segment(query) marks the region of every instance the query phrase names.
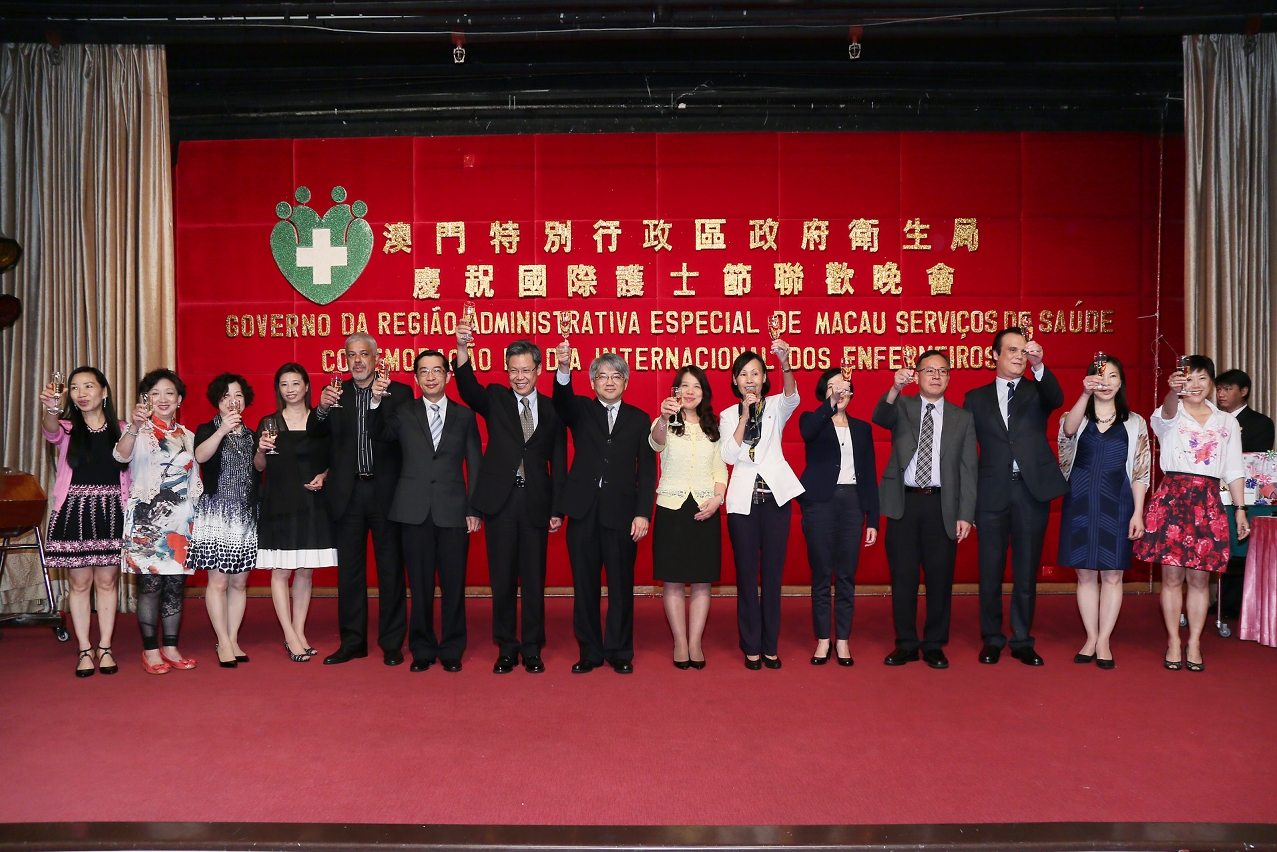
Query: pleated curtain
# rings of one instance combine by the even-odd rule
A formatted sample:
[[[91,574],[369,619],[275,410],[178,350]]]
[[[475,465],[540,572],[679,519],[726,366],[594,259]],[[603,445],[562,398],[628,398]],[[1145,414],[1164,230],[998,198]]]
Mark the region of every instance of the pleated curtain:
[[[1273,338],[1277,309],[1273,299],[1273,284],[1277,271],[1277,68],[1277,34],[1267,33],[1249,37],[1241,35],[1193,35],[1183,39],[1187,176],[1186,183],[1185,315],[1188,350],[1212,356],[1219,369],[1242,368],[1252,377],[1252,404],[1271,416],[1277,413],[1277,368]]]
[[[174,365],[175,313],[172,187],[165,49],[161,46],[0,44],[0,232],[19,240],[25,254],[16,269],[0,276],[0,291],[20,297],[24,313],[16,325],[0,333],[0,411],[4,415],[0,441],[4,465],[36,475],[48,493],[52,490],[54,454],[40,434],[41,407],[37,396],[54,368],[65,372],[84,364],[97,366],[107,375],[120,413],[129,411],[139,377],[150,368]],[[43,606],[43,583],[36,559],[10,556],[0,591],[0,607],[7,611],[39,611]],[[132,583],[121,583],[122,603],[131,610]]]

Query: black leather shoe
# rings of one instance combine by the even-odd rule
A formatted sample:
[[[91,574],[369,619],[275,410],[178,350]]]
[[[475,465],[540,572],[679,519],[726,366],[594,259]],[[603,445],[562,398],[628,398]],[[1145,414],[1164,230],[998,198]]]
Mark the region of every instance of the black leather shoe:
[[[836,656],[837,661],[840,666],[849,667],[854,666],[854,659],[850,656],[844,658],[840,656]]]
[[[1045,663],[1033,648],[1030,647],[1012,650],[1012,656],[1024,664],[1031,666],[1041,666]]]
[[[250,659],[248,655],[244,654],[234,656],[237,663],[249,663]]]
[[[949,662],[944,652],[940,649],[923,651],[921,656],[928,666],[934,669],[947,669],[949,666]]]
[[[523,660],[525,671],[529,673],[541,673],[545,671],[545,667],[539,654],[531,656],[524,656]]]
[[[426,659],[414,659],[410,665],[410,672],[423,672],[428,670],[433,665],[434,661]]]
[[[677,668],[681,670],[689,670],[692,666],[690,659],[681,661],[677,660],[673,660],[673,665]]]
[[[1115,663],[1114,659],[1105,659],[1097,657],[1096,662],[1097,667],[1104,670],[1111,670],[1115,668]]]
[[[1001,648],[986,644],[983,645],[978,658],[980,663],[985,664],[994,664],[998,663],[1000,656]]]
[[[888,666],[902,666],[910,662],[918,661],[920,658],[917,648],[911,651],[896,647],[884,660],[884,664]]]
[[[747,669],[754,671],[761,670],[763,665],[761,657],[757,659],[752,660],[746,657],[744,661],[744,664]]]
[[[598,665],[598,664],[582,658],[570,668],[573,674],[578,674],[588,673],[594,670]]]
[[[612,661],[608,661],[614,671],[619,674],[628,674],[633,673],[633,666],[631,661],[627,660],[616,660]]]
[[[340,648],[332,654],[324,658],[323,664],[328,665],[342,664],[357,658],[366,658],[368,655],[367,649],[359,650]]]
[[[403,652],[397,649],[383,651],[383,658],[384,664],[388,666],[398,666],[404,662],[404,657]]]
[[[454,673],[462,670],[462,664],[460,659],[441,659],[440,662],[444,671]]]
[[[703,670],[706,666],[706,660],[693,660],[689,659],[688,664],[691,668],[697,670]]]
[[[827,648],[827,652],[823,657],[819,656],[813,655],[810,660],[811,665],[818,666],[827,664],[831,658],[834,652],[832,641]]]
[[[763,665],[769,669],[779,669],[782,667],[782,663],[778,657],[773,657],[763,656],[761,658]]]
[[[1075,655],[1073,662],[1076,664],[1090,664],[1096,660],[1096,654],[1093,653],[1089,655],[1079,653]]]
[[[497,659],[493,667],[493,672],[499,674],[511,673],[518,662],[517,655],[500,655]]]

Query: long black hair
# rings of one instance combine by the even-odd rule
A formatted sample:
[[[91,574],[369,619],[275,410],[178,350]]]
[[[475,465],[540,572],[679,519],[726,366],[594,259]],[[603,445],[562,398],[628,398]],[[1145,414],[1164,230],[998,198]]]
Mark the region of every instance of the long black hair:
[[[702,400],[696,409],[696,415],[701,429],[710,441],[718,441],[720,437],[718,419],[712,404],[712,392],[706,375],[702,369],[694,365],[688,365],[681,368],[674,377],[671,387],[679,387],[685,375],[691,375],[700,385],[702,392]],[[685,426],[669,426],[670,431],[677,435],[682,436],[685,431]]]
[[[62,413],[62,419],[70,420],[71,428],[66,459],[67,464],[74,469],[89,459],[89,429],[81,411],[71,400],[68,392],[67,404]],[[95,367],[81,366],[74,369],[67,378],[68,389],[77,375],[86,374],[91,375],[104,391],[103,410],[106,432],[113,447],[119,440],[121,433],[109,383],[103,373]],[[115,462],[122,470],[127,464]]]
[[[1109,363],[1116,367],[1122,384],[1114,396],[1115,414],[1115,422],[1126,422],[1130,414],[1129,404],[1127,398],[1125,373],[1122,363],[1116,357],[1106,356],[1105,361],[1105,368]],[[1091,421],[1098,421],[1095,411],[1095,398],[1093,394],[1088,400],[1085,412],[1086,418]],[[1087,367],[1086,376],[1098,375],[1097,366],[1094,362]]]
[[[273,385],[277,408],[276,413],[282,415],[286,406],[285,401],[279,389],[279,383],[285,374],[294,373],[299,374],[303,380],[305,390],[303,401],[308,412],[312,407],[310,398],[311,392],[311,384],[307,370],[301,364],[294,362],[284,363],[276,372]]]

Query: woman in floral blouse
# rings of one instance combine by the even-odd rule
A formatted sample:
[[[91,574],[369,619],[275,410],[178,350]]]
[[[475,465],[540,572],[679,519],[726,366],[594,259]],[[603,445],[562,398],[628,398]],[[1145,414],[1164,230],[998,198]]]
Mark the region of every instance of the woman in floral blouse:
[[[1215,371],[1212,359],[1197,354],[1187,358],[1187,369],[1172,375],[1163,405],[1149,419],[1160,444],[1160,464],[1165,476],[1152,499],[1145,521],[1146,534],[1134,547],[1135,557],[1162,565],[1161,603],[1168,634],[1168,649],[1163,663],[1167,670],[1204,671],[1200,642],[1209,603],[1209,573],[1225,571],[1229,556],[1229,527],[1220,495],[1220,483],[1227,485],[1235,508],[1239,540],[1247,537],[1250,531],[1243,500],[1244,475],[1239,424],[1233,415],[1219,410],[1211,401]],[[1188,645],[1180,649],[1180,619],[1184,582],[1187,586]]]

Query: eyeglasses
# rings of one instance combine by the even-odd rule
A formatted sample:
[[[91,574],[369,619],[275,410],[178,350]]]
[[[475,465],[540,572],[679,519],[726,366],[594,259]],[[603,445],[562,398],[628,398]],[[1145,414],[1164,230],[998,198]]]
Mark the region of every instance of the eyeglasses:
[[[531,368],[508,368],[508,374],[512,376],[533,376],[536,372],[536,367]]]
[[[434,368],[424,367],[417,370],[417,375],[428,375],[441,376],[446,374],[447,370],[442,367],[432,367]]]
[[[595,377],[595,381],[621,381],[624,377],[618,373],[600,373]]]
[[[950,372],[948,368],[924,368],[918,371],[922,374],[931,377],[943,377],[948,376]]]

